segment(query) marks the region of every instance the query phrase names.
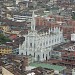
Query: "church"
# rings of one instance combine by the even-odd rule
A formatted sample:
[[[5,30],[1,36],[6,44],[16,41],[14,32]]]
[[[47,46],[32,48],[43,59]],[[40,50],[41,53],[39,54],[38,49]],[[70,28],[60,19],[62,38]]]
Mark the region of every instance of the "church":
[[[60,30],[60,27],[48,28],[48,31],[47,32],[39,33],[38,32],[35,28],[36,24],[35,26],[35,15],[33,10],[31,25],[31,29],[27,32],[29,33],[24,35],[25,39],[26,40],[22,43],[24,44],[19,44],[19,52],[20,56],[21,54],[25,55],[29,55],[33,56],[35,61],[42,61],[50,59],[51,51],[53,49],[53,45],[54,46],[63,42],[64,38],[63,37],[63,32],[64,31]]]

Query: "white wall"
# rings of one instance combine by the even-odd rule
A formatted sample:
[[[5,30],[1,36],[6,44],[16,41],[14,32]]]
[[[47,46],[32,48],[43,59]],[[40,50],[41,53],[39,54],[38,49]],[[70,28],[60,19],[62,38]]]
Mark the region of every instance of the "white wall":
[[[73,69],[72,70],[72,75],[75,75],[75,68]]]
[[[75,34],[71,34],[71,41],[75,41]]]
[[[15,75],[3,67],[2,68],[2,75]]]

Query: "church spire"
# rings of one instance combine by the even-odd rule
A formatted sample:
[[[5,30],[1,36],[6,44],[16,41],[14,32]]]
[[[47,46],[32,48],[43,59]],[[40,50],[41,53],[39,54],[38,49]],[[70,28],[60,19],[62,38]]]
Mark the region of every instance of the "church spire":
[[[34,11],[33,9],[32,17],[31,26],[31,30],[34,31],[35,31],[35,16]]]

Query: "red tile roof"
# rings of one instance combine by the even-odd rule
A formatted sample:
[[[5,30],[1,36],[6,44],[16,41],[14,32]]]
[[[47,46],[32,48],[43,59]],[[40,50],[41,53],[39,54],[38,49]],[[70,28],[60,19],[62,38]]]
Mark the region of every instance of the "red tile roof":
[[[8,38],[13,39],[17,38],[17,35],[15,34],[11,34],[13,35],[9,35],[11,36]]]

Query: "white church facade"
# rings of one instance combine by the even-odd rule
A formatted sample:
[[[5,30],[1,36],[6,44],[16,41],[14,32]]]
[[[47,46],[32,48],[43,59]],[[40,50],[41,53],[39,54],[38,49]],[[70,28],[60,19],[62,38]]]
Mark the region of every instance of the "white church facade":
[[[55,29],[50,28],[49,27],[48,32],[44,33],[46,32],[41,33],[37,33],[39,32],[35,30],[35,24],[34,13],[33,11],[31,26],[31,30],[27,32],[29,33],[25,35],[24,34],[25,40],[22,45],[20,43],[19,48],[19,54],[23,54],[22,53],[25,55],[30,55],[34,56],[36,62],[37,61],[41,61],[48,60],[50,57],[52,48],[54,45],[62,43],[64,39],[63,36],[63,31],[59,29],[61,28],[55,27],[53,28]]]

